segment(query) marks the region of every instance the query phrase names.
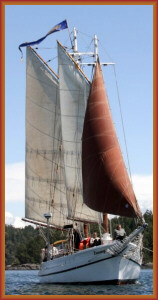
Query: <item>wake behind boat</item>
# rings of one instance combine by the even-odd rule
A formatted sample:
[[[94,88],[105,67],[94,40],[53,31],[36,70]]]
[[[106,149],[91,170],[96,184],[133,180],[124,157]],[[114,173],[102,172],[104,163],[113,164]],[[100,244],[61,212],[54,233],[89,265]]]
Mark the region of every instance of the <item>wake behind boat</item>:
[[[94,56],[94,61],[88,64],[94,67],[92,84],[83,71],[81,57],[86,54],[78,51],[77,44],[77,32],[74,27],[74,38],[70,54],[61,43],[57,41],[58,53],[58,75],[53,71],[31,46],[36,42],[21,44],[21,47],[27,46],[26,99],[26,191],[25,220],[43,226],[47,226],[48,230],[45,252],[47,254],[46,261],[42,262],[39,273],[40,281],[48,283],[82,283],[90,282],[121,283],[134,282],[139,278],[140,268],[142,261],[142,233],[146,227],[127,171],[116,134],[110,110],[101,68],[101,65],[110,65],[114,63],[100,63],[98,52],[98,40],[95,34],[94,39],[94,52],[90,54]],[[112,240],[109,233],[108,224],[108,213],[111,214],[135,218],[139,224],[133,233],[121,240]],[[50,254],[51,248],[49,240],[49,227],[67,231],[67,243],[56,253]],[[98,224],[100,229],[100,245],[91,247],[88,241],[88,227],[89,223]],[[76,248],[75,233],[74,228],[77,221],[84,237]],[[52,34],[57,27],[62,29],[67,28],[64,21],[52,29]],[[63,23],[64,28],[59,27]]]

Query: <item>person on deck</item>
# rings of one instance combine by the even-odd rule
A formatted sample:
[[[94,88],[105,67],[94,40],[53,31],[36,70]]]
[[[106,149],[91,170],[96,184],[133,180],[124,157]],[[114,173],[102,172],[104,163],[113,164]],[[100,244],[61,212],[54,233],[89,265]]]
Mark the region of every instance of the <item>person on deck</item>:
[[[97,232],[95,232],[94,231],[93,236],[90,240],[90,247],[101,245],[101,239],[97,236]]]
[[[47,251],[47,246],[46,244],[45,248],[42,249],[42,261],[45,262],[47,261],[48,249]]]
[[[77,224],[76,222],[73,229],[74,239],[74,244],[75,250],[79,250],[79,245],[82,239],[81,234],[77,226]]]
[[[114,230],[114,240],[120,240],[121,241],[125,238],[126,234],[125,230],[121,227],[121,224],[119,224],[115,227],[117,228]]]
[[[50,248],[51,259],[55,256],[59,254],[59,252],[57,248],[53,246],[55,245],[51,244],[50,247]]]

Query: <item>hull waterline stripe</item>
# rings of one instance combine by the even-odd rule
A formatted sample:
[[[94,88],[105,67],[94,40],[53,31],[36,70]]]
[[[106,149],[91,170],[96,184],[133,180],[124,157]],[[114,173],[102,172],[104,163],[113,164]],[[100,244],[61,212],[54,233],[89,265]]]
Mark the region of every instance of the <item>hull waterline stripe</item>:
[[[91,284],[89,285],[93,284],[98,285],[104,284],[109,285],[113,284],[114,285],[120,285],[129,284],[133,284],[137,282],[137,279],[129,279],[125,280],[113,279],[114,280],[109,280],[95,281],[77,282],[51,282],[51,284],[59,284],[64,283],[64,285],[70,284],[71,283],[73,285],[80,284],[84,285]]]

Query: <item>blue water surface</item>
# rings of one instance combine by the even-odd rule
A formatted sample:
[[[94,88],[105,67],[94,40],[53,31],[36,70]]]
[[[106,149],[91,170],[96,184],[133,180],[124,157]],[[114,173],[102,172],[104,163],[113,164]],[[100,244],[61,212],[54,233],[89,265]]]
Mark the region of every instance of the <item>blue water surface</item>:
[[[153,295],[153,270],[149,269],[145,270],[141,270],[140,277],[138,282],[134,284],[118,285],[108,285],[100,284],[102,285],[83,284],[85,285],[79,284],[72,285],[70,284],[43,284],[39,283],[38,276],[38,270],[17,270],[19,271],[9,270],[5,271],[5,294],[8,295]]]

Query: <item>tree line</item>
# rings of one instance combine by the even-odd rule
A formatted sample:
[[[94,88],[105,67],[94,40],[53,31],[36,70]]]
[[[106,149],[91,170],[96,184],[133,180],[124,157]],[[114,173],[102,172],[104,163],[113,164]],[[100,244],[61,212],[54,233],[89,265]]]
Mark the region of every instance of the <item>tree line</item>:
[[[31,226],[27,226],[24,228],[15,228],[10,225],[5,225],[5,264],[10,265],[14,264],[16,265],[30,263],[41,263],[41,249],[45,247],[46,243],[41,235],[39,229],[35,229]],[[152,212],[147,210],[145,214],[144,213],[144,218],[148,226],[144,233],[143,242],[143,263],[153,262],[152,252],[146,250],[146,248],[152,251],[153,249],[153,216]],[[111,228],[112,233],[118,223],[122,225],[128,235],[137,227],[134,220],[130,218],[120,217],[115,217],[108,223]],[[66,237],[66,233],[58,230],[50,230],[50,242],[52,243],[58,240],[65,239]],[[90,225],[90,233],[97,231],[99,235],[99,229],[97,225]],[[46,229],[43,229],[43,232],[46,236]]]

